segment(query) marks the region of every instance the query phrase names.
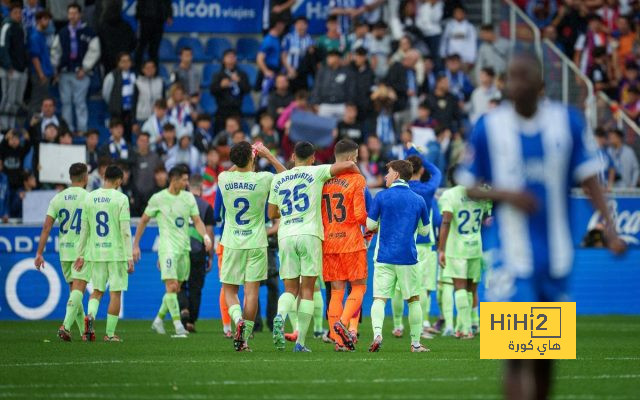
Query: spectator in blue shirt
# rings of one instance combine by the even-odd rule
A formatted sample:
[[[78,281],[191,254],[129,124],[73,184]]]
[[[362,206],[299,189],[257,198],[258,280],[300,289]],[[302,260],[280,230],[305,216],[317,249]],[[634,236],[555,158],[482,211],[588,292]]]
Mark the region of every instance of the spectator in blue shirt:
[[[470,97],[474,89],[474,87],[471,81],[462,68],[462,61],[460,55],[455,54],[448,57],[446,61],[446,68],[444,74],[448,78],[450,85],[450,92],[460,99],[460,101],[467,101]]]
[[[260,88],[261,93],[260,106],[266,107],[269,92],[274,84],[276,74],[282,69],[281,58],[282,48],[280,38],[285,28],[285,24],[282,20],[277,20],[272,23],[272,27],[264,38],[261,44],[257,55],[256,62],[260,72],[256,86]]]
[[[303,16],[299,16],[295,21],[293,30],[285,36],[282,42],[282,63],[287,72],[287,77],[291,80],[292,91],[301,88],[306,88],[306,82],[300,82],[299,69],[306,54],[308,49],[315,43],[308,32],[308,20]],[[306,79],[306,75],[302,78]]]
[[[413,170],[412,164],[405,160],[396,160],[388,164],[388,172],[385,178],[388,189],[377,194],[369,210],[367,221],[367,229],[378,232],[374,258],[374,299],[371,312],[374,339],[369,351],[374,352],[378,351],[382,343],[382,331],[385,313],[385,304],[399,286],[403,298],[408,301],[411,344],[411,352],[425,352],[430,350],[420,344],[420,338],[422,331],[422,313],[419,297],[420,291],[418,262],[416,244],[416,233],[424,236],[428,233],[429,221],[427,205],[422,197],[412,191],[407,182],[412,178]]]
[[[37,12],[35,17],[36,23],[34,29],[31,30],[28,41],[28,48],[30,60],[30,68],[31,96],[28,108],[31,115],[38,112],[42,103],[45,98],[49,97],[49,89],[50,81],[54,73],[50,57],[50,48],[47,42],[47,30],[52,18],[51,14],[46,10]]]

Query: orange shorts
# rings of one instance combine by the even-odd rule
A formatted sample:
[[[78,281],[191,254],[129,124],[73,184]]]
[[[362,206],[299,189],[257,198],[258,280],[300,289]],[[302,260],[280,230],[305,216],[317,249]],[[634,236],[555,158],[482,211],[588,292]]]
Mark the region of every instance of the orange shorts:
[[[367,249],[354,252],[344,253],[323,254],[323,278],[325,282],[340,281],[354,281],[367,278],[368,271],[367,258]]]

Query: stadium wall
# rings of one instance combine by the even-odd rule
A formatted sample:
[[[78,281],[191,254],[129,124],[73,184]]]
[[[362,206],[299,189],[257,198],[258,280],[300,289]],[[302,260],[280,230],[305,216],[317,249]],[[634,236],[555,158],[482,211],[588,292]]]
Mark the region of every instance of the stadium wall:
[[[0,320],[33,319],[63,319],[68,291],[60,270],[58,255],[55,251],[57,228],[53,229],[44,256],[47,264],[42,274],[34,269],[33,260],[40,232],[39,226],[0,227]],[[576,264],[571,281],[573,301],[577,301],[577,313],[582,314],[640,314],[640,299],[637,295],[637,283],[640,279],[640,250],[636,246],[623,258],[614,258],[604,249],[578,249],[576,253]],[[156,249],[157,227],[148,227],[141,242],[142,257],[129,281],[129,289],[124,296],[122,317],[134,319],[150,319],[154,317],[164,292],[164,287],[159,278]],[[202,299],[201,318],[219,318],[218,295],[220,286],[216,267],[207,276]],[[372,300],[370,290],[362,307],[366,316],[369,312]],[[106,298],[100,304],[99,316],[104,317],[108,302]],[[266,289],[262,287],[261,300],[263,311],[266,303]],[[432,314],[437,314],[437,306],[433,300]],[[371,267],[373,247],[369,253]],[[372,287],[371,270],[368,287]],[[483,299],[483,287],[479,294]]]

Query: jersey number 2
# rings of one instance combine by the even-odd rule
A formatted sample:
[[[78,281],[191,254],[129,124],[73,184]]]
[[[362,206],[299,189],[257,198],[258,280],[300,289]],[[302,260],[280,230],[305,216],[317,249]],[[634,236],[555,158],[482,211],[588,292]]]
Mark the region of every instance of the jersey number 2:
[[[243,215],[248,211],[249,207],[249,203],[248,199],[239,197],[241,198],[237,198],[234,202],[234,207],[240,210],[236,213],[235,220],[238,225],[245,225],[251,221],[247,219],[242,219]]]

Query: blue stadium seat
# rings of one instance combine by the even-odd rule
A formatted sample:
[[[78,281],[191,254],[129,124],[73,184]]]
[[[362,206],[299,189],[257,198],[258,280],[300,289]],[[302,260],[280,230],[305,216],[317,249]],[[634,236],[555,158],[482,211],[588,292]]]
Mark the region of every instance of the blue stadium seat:
[[[252,38],[241,38],[237,40],[236,50],[239,60],[244,61],[248,61],[255,62],[256,58],[260,45],[258,41]]]
[[[209,57],[205,54],[204,49],[199,39],[191,37],[182,37],[177,41],[176,48],[176,53],[179,59],[179,53],[182,48],[187,47],[191,48],[193,52],[193,60],[196,62],[205,62],[209,60]]]
[[[177,61],[178,57],[177,57],[175,49],[172,43],[167,39],[163,38],[160,43],[159,52],[159,57],[160,61],[165,62],[173,62]]]
[[[250,93],[244,96],[241,108],[241,111],[243,115],[253,115],[257,112],[256,111],[255,105],[252,97]]]
[[[211,85],[213,76],[218,73],[221,69],[221,64],[213,62],[215,63],[206,64],[203,69],[201,85],[202,88],[207,88]]]
[[[212,60],[221,62],[223,57],[224,52],[232,47],[232,46],[229,40],[225,38],[214,37],[207,40],[205,50],[206,55]]]
[[[253,64],[243,63],[238,64],[238,68],[247,74],[251,88],[255,87],[256,82],[258,74],[258,70],[256,66]]]
[[[215,113],[217,109],[217,105],[215,99],[211,94],[209,91],[202,91],[201,94],[200,101],[200,105],[205,112],[206,113],[210,115],[216,114]]]
[[[171,79],[170,74],[166,66],[162,64],[160,64],[158,68],[158,74],[162,79],[165,86],[167,88],[170,84]]]

